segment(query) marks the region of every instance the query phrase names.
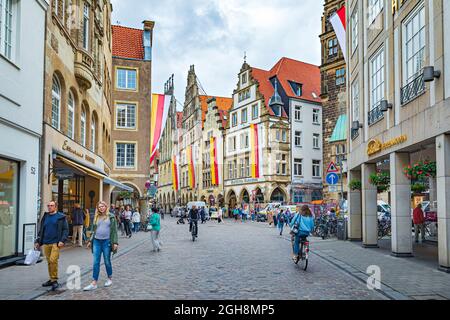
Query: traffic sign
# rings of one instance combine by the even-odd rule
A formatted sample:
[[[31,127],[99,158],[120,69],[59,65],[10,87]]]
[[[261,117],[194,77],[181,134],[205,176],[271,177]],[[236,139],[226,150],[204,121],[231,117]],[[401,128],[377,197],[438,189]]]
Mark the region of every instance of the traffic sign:
[[[328,173],[337,173],[340,171],[337,168],[336,164],[332,161],[332,163],[331,161],[328,167],[327,172]]]
[[[328,173],[326,177],[326,180],[327,184],[332,185],[336,185],[339,181],[339,176],[335,173]]]
[[[330,185],[328,188],[328,192],[333,192],[331,193],[338,192],[338,187],[335,185]]]

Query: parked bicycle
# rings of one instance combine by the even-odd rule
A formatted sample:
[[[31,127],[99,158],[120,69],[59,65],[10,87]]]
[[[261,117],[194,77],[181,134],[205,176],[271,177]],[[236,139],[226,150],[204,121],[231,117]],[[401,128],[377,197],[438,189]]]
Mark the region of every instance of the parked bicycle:
[[[378,239],[381,239],[386,236],[390,236],[391,234],[391,219],[388,217],[383,217],[382,219],[378,219]]]
[[[337,233],[337,220],[336,218],[325,215],[321,215],[316,219],[315,226],[314,235],[323,238],[321,239],[325,239],[328,237],[332,235],[336,235]]]

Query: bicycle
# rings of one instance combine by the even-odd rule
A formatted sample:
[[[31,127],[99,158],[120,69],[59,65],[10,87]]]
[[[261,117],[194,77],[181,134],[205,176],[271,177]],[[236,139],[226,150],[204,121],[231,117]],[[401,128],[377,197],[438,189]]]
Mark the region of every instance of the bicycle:
[[[192,241],[194,242],[197,237],[197,231],[198,231],[197,229],[198,227],[196,223],[192,223],[191,225],[191,229]]]
[[[391,222],[390,218],[384,218],[380,220],[378,220],[378,238],[379,240],[383,238],[385,236],[389,236],[391,233]]]
[[[296,265],[300,265],[298,266],[305,271],[307,270],[309,258],[309,254],[310,248],[309,249],[310,244],[307,238],[308,237],[300,237],[299,242],[300,240],[300,245],[299,254],[297,258],[294,262]],[[294,246],[295,236],[293,236],[292,243],[293,248]]]

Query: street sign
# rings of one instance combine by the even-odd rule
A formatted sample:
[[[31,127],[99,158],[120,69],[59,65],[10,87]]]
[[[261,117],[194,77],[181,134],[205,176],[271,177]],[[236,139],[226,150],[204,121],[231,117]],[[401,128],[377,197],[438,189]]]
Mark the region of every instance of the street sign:
[[[339,176],[335,173],[328,173],[326,177],[326,180],[327,184],[332,185],[336,185],[339,181]]]
[[[336,185],[332,185],[328,186],[328,192],[334,193],[339,191],[338,190],[338,189]]]
[[[328,167],[327,172],[328,173],[337,173],[340,171],[337,168],[336,164],[332,161],[332,163],[331,161]]]

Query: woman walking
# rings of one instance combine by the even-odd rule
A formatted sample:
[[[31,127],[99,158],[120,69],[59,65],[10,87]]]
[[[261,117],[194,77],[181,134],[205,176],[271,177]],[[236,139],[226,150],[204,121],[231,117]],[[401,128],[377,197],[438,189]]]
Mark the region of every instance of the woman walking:
[[[135,233],[139,232],[141,219],[140,213],[139,212],[137,207],[135,210],[135,211],[132,216],[132,220],[134,227],[134,231]]]
[[[132,216],[131,207],[130,205],[126,205],[125,207],[124,218],[124,225],[126,233],[127,238],[131,238],[131,220]]]
[[[284,218],[285,216],[283,211],[282,210],[278,213],[277,217],[278,227],[279,233],[280,231],[280,236],[282,236],[283,229],[284,225]]]
[[[103,286],[110,287],[112,284],[112,274],[111,253],[116,254],[118,247],[117,223],[114,214],[109,213],[107,202],[100,201],[97,206],[97,210],[94,218],[93,227],[93,232],[86,247],[92,247],[93,259],[94,257],[93,270],[93,279],[90,285],[87,286],[82,290],[87,291],[91,291],[97,289],[97,283],[99,278],[101,257],[103,254],[103,258],[105,265],[108,278]]]
[[[153,247],[153,252],[160,251],[161,249],[161,244],[159,238],[161,226],[160,223],[160,216],[158,213],[158,209],[154,209],[149,222],[152,227],[151,231],[151,235]]]

